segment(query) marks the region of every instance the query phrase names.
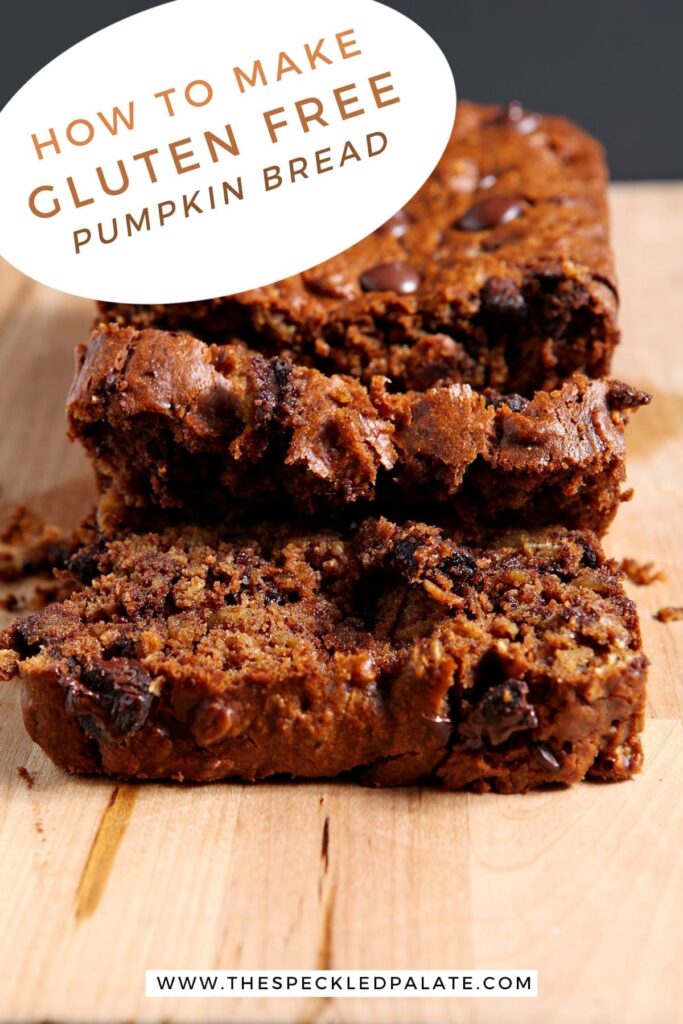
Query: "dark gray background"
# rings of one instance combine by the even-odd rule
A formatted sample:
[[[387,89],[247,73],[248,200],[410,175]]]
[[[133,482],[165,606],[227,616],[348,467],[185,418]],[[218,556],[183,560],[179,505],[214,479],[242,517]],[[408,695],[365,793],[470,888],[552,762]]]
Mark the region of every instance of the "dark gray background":
[[[519,98],[529,107],[567,115],[582,123],[606,144],[613,176],[620,179],[683,178],[683,0],[434,0],[384,0],[425,27],[441,46],[451,62],[460,96],[487,101]],[[3,4],[3,28],[0,38],[0,106],[4,104],[22,83],[60,52],[99,28],[157,3],[143,0],[16,0]],[[116,55],[103,53],[103,73],[108,73],[107,61],[114,61],[113,73],[125,75],[125,54],[116,68]],[[223,0],[238,11],[241,0]]]

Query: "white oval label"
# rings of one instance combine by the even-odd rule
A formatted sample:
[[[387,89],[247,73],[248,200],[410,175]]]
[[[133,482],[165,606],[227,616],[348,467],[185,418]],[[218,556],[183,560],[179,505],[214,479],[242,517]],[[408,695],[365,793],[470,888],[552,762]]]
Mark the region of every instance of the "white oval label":
[[[251,0],[238,8],[221,0],[176,0],[116,23],[65,52],[31,79],[0,113],[0,144],[4,158],[0,174],[0,244],[4,258],[34,279],[65,292],[121,303],[171,303],[211,298],[269,284],[328,259],[365,237],[401,208],[426,180],[445,148],[455,116],[455,88],[450,67],[434,41],[410,19],[372,0]]]

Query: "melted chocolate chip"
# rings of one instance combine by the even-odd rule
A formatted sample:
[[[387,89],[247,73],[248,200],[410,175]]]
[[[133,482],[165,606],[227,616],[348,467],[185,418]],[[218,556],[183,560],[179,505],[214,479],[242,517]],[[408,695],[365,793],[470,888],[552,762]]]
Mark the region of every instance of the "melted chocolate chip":
[[[441,745],[446,745],[450,739],[452,731],[452,724],[450,718],[439,715],[431,715],[423,714],[423,719],[429,726],[435,741]]]
[[[481,303],[483,311],[498,316],[509,316],[518,317],[526,313],[526,303],[524,298],[517,286],[513,281],[506,278],[492,277],[484,285],[481,291]]]
[[[460,230],[469,231],[480,231],[490,229],[508,223],[522,215],[522,205],[519,199],[510,196],[496,195],[485,199],[474,205],[467,210],[454,226]]]
[[[530,418],[504,418],[502,425],[502,435],[511,444],[526,447],[543,445],[547,439],[547,433],[537,421]]]
[[[516,393],[504,395],[489,393],[484,394],[488,404],[494,408],[507,407],[513,412],[520,413],[524,411],[529,404],[529,400]]]
[[[305,279],[306,286],[309,291],[320,296],[336,299],[353,299],[356,295],[354,285],[339,273],[331,273]]]
[[[201,746],[208,747],[220,742],[230,736],[238,735],[243,727],[242,717],[237,707],[229,706],[218,700],[205,700],[196,707],[191,718],[191,730],[194,737]]]
[[[421,282],[421,276],[415,269],[400,261],[395,261],[373,267],[362,274],[360,280],[362,288],[366,291],[394,291],[400,294],[410,294],[417,290]]]
[[[520,680],[510,679],[488,690],[470,714],[462,732],[469,736],[479,736],[488,740],[493,745],[503,744],[514,732],[535,728],[539,722],[533,706],[527,700],[529,691],[526,683]]]
[[[495,184],[498,179],[496,174],[490,173],[483,176],[479,182],[479,188],[482,190],[488,190]]]
[[[510,100],[494,118],[492,123],[500,125],[505,125],[522,134],[527,134],[533,132],[539,125],[541,120],[540,116],[536,113],[526,110],[518,100]]]
[[[381,235],[390,235],[396,238],[402,237],[409,229],[413,223],[413,218],[406,210],[401,209],[382,225],[377,229],[376,234]]]
[[[262,597],[264,606],[275,605],[283,605],[295,603],[301,599],[299,594],[295,591],[282,589],[274,585],[267,585],[262,592]]]
[[[167,760],[170,755],[174,752],[175,747],[170,730],[162,726],[152,725],[148,724],[145,736],[145,749],[151,763],[156,765],[160,765]]]
[[[541,742],[537,742],[533,744],[533,749],[538,761],[547,769],[554,771],[559,771],[561,766],[559,761],[547,745]]]

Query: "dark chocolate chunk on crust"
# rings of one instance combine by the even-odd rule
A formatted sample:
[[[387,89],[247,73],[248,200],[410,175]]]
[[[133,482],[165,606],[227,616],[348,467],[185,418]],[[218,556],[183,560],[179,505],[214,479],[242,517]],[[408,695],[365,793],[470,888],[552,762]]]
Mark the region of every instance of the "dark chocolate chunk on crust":
[[[24,718],[30,734],[56,763],[73,772],[184,780],[259,779],[281,774],[309,778],[345,775],[379,785],[431,782],[447,787],[514,792],[587,778],[626,779],[639,769],[646,669],[634,606],[625,596],[617,563],[606,561],[594,536],[560,529],[507,532],[486,544],[466,542],[461,535],[416,522],[398,526],[384,519],[370,519],[345,532],[294,527],[209,530],[187,527],[96,543],[89,558],[75,557],[74,566],[92,581],[72,597],[15,624],[0,637],[2,673],[20,672]]]

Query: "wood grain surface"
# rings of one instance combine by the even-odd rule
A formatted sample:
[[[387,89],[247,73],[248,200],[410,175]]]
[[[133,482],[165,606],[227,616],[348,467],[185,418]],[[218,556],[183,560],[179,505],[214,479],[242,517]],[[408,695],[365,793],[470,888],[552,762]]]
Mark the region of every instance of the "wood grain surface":
[[[636,416],[629,431],[629,476],[636,498],[623,508],[606,544],[612,555],[656,562],[667,580],[629,590],[638,603],[651,670],[645,770],[636,781],[509,797],[443,793],[429,790],[377,791],[332,784],[127,785],[68,777],[52,766],[22,731],[17,683],[0,686],[0,1020],[98,1023],[112,1021],[406,1022],[665,1024],[683,1020],[683,759],[682,701],[683,621],[663,625],[652,616],[663,605],[683,605],[683,185],[622,185],[613,190],[614,232],[622,288],[624,337],[614,374],[654,393],[653,405]],[[5,265],[0,268],[0,480],[3,505],[23,501],[55,522],[74,523],[93,497],[85,458],[65,440],[63,406],[72,370],[72,348],[86,337],[92,306],[31,283]],[[211,968],[536,968],[540,975],[538,1000],[145,1000],[144,969]]]

